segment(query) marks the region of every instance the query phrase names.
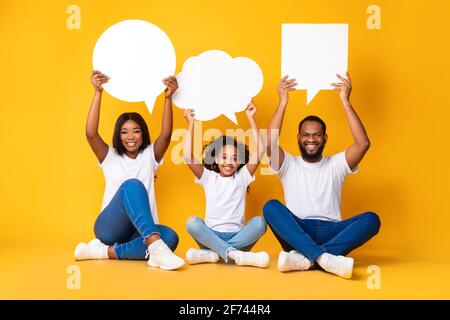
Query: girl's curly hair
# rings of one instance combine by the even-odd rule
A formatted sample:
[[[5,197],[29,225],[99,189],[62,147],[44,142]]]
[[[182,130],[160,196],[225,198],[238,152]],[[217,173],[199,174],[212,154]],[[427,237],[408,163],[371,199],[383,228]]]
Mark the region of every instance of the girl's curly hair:
[[[228,136],[223,135],[214,140],[210,143],[203,146],[203,154],[202,165],[209,170],[216,171],[214,172],[220,173],[219,167],[216,161],[216,157],[220,152],[225,145],[231,145],[238,149],[238,166],[237,171],[239,171],[242,167],[248,163],[250,155],[248,148],[245,144],[238,142],[235,138]]]

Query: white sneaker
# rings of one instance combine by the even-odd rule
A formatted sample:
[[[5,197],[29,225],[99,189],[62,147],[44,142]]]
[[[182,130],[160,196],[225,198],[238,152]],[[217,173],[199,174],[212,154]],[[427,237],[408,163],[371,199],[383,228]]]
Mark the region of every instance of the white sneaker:
[[[303,271],[308,270],[311,266],[310,260],[295,250],[289,252],[281,251],[279,255],[278,263],[277,267],[280,272],[284,272],[298,270]]]
[[[158,239],[149,245],[146,254],[146,258],[149,257],[148,264],[151,267],[158,267],[164,270],[174,270],[179,268],[185,264],[185,261],[173,253],[169,247],[160,239]]]
[[[108,259],[108,246],[104,244],[98,239],[93,239],[87,244],[83,242],[78,244],[74,252],[74,256],[76,260],[83,260],[104,259]]]
[[[186,260],[187,260],[189,264],[208,263],[214,263],[218,262],[219,258],[218,254],[214,251],[207,249],[198,249],[190,248],[186,253]]]
[[[269,257],[268,253],[263,251],[255,253],[253,252],[245,252],[237,250],[234,250],[229,252],[229,256],[234,260],[236,265],[244,266],[242,265],[261,267],[259,268],[264,268],[268,266],[269,264]]]
[[[352,271],[354,262],[353,258],[342,256],[337,256],[327,253],[323,253],[317,260],[318,264],[326,271],[337,275],[344,278],[349,279],[352,277]]]

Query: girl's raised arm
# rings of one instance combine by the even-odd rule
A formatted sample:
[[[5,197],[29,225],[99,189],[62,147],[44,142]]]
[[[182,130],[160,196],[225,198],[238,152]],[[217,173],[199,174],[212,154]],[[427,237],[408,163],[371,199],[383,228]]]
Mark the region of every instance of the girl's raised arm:
[[[100,72],[101,71],[94,70],[91,76],[91,82],[95,89],[95,93],[90,108],[87,120],[86,127],[86,137],[93,151],[100,163],[104,160],[108,152],[108,146],[101,137],[98,132],[99,119],[100,113],[101,100],[103,89],[102,85],[108,82],[109,78],[105,75]]]
[[[188,123],[188,130],[185,137],[184,148],[183,152],[184,154],[184,160],[185,162],[197,178],[201,177],[204,169],[200,162],[194,157],[193,152],[193,144],[194,130],[195,120],[194,116],[195,116],[194,110],[190,109],[184,109],[184,116]]]
[[[256,144],[256,151],[251,152],[250,156],[249,161],[246,166],[250,174],[253,175],[259,165],[261,160],[264,155],[266,148],[266,144],[265,140],[260,133],[258,126],[254,118],[256,111],[256,106],[251,101],[248,106],[246,111],[248,119],[252,129],[252,133],[253,139]]]

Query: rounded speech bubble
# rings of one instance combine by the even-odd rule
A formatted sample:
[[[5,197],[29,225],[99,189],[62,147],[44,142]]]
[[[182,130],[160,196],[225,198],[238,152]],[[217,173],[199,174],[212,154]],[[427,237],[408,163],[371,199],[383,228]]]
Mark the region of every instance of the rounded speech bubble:
[[[180,108],[190,108],[195,110],[195,119],[204,121],[213,119],[223,114],[236,124],[238,123],[234,112],[244,111],[252,98],[258,94],[262,87],[263,81],[263,75],[261,69],[255,61],[245,57],[241,57],[233,58],[225,52],[218,50],[208,50],[195,57],[191,57],[184,62],[182,71],[176,75],[179,85],[179,89],[173,94],[173,102]]]
[[[140,20],[124,20],[109,27],[97,40],[93,53],[93,63],[94,69],[99,70],[110,77],[110,81],[104,85],[104,89],[115,98],[128,102],[137,102],[144,101],[151,114],[156,97],[166,89],[161,79],[174,74],[176,65],[176,57],[174,48],[168,36],[158,27],[146,21]]]

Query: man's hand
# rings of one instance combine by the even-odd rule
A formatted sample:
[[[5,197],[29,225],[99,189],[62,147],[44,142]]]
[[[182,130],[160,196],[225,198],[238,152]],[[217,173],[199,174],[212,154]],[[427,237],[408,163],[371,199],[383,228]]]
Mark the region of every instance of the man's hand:
[[[333,83],[331,84],[339,93],[340,98],[343,103],[348,103],[350,98],[350,96],[352,89],[351,79],[348,72],[346,72],[346,78],[342,77],[341,75],[337,74],[337,78],[341,80],[341,82],[339,83]]]
[[[287,101],[288,99],[288,95],[289,91],[295,90],[296,85],[297,87],[296,79],[288,79],[288,77],[286,74],[280,81],[277,87],[277,91],[280,99],[280,101]]]
[[[164,85],[166,85],[165,93],[165,97],[168,98],[172,97],[173,93],[178,89],[178,85],[177,80],[175,76],[171,76],[164,79],[163,80]]]

